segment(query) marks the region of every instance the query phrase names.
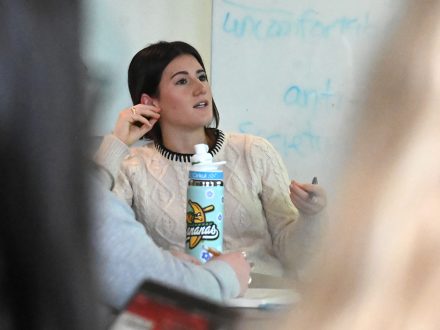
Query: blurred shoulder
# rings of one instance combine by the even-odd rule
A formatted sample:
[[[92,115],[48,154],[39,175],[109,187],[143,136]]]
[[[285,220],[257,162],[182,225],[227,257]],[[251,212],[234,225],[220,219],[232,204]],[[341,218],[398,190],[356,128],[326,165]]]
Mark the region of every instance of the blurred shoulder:
[[[227,136],[228,143],[235,146],[239,146],[243,147],[256,145],[257,146],[264,146],[271,145],[269,141],[263,137],[250,134],[240,133],[231,132],[226,134]]]

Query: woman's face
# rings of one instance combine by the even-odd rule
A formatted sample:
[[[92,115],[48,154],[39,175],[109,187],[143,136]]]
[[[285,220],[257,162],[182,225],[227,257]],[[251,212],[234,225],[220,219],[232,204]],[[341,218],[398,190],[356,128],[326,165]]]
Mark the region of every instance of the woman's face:
[[[182,55],[177,57],[169,63],[163,72],[159,86],[159,97],[154,99],[161,110],[161,116],[160,121],[162,129],[176,128],[181,129],[193,129],[206,126],[211,122],[213,117],[212,96],[206,73],[196,59],[190,55]]]

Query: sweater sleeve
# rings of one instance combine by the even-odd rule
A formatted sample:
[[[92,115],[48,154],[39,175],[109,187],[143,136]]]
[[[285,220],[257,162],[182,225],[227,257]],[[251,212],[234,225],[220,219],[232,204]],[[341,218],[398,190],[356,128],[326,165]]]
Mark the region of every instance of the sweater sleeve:
[[[98,174],[100,180],[106,188],[113,191],[115,195],[125,201],[128,205],[132,206],[133,196],[132,188],[128,178],[128,173],[129,168],[124,167],[124,161],[130,157],[130,151],[129,147],[115,136],[111,134],[105,136],[100,146],[95,154],[94,159],[100,170]]]
[[[111,134],[104,136],[104,137],[102,142],[94,156],[94,160],[96,164],[100,166],[101,170],[99,175],[104,185],[109,189],[113,189],[115,179],[118,175],[119,170],[123,159],[129,155],[129,147],[115,136]]]
[[[97,184],[95,188],[95,211],[94,242],[98,256],[97,266],[102,290],[102,296],[105,303],[115,308],[121,308],[126,302],[143,280],[151,279],[201,297],[207,299],[220,300],[237,296],[239,292],[239,283],[234,271],[229,265],[221,261],[212,261],[203,266],[199,266],[180,260],[158,247],[147,234],[143,226],[137,221],[131,208],[120,200],[112,193],[101,185]]]
[[[274,252],[287,271],[292,268],[292,253],[293,241],[299,216],[299,212],[290,200],[289,186],[290,182],[287,170],[279,154],[268,141],[260,137],[254,137],[251,147],[251,156],[253,167],[254,179],[261,182],[260,200],[262,204],[271,238]]]

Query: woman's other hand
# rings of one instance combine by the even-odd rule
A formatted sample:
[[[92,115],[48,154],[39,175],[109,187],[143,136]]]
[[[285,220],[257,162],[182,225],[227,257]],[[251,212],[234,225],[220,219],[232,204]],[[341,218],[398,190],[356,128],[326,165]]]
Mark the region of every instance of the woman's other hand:
[[[290,186],[290,197],[293,203],[301,213],[309,215],[314,215],[322,211],[326,207],[327,203],[327,198],[325,190],[319,185],[315,184],[305,183],[301,184],[293,180],[292,179]]]
[[[138,140],[144,135],[151,130],[154,125],[160,118],[160,109],[154,105],[150,104],[138,104],[125,109],[120,112],[114,129],[113,134],[123,142],[129,146]]]

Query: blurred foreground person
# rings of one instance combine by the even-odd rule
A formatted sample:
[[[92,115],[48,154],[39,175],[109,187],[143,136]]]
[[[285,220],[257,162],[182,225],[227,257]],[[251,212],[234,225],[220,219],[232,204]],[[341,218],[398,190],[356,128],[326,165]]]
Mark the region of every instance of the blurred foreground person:
[[[372,80],[369,99],[365,105],[359,133],[353,147],[353,156],[347,167],[336,208],[330,212],[333,223],[327,236],[322,251],[322,255],[316,264],[316,275],[302,291],[303,300],[291,316],[287,329],[440,329],[440,316],[437,303],[440,298],[440,89],[440,18],[439,1],[427,1],[411,0],[400,25],[381,56]]]
[[[78,34],[79,1],[60,2],[51,0],[32,1],[20,0],[2,0],[0,7],[0,140],[2,191],[0,201],[2,220],[0,224],[0,329],[82,329],[99,329],[94,281],[92,277],[85,183],[82,176],[84,167],[81,161],[81,138],[87,135],[78,128],[84,127],[82,101],[83,96]]]

